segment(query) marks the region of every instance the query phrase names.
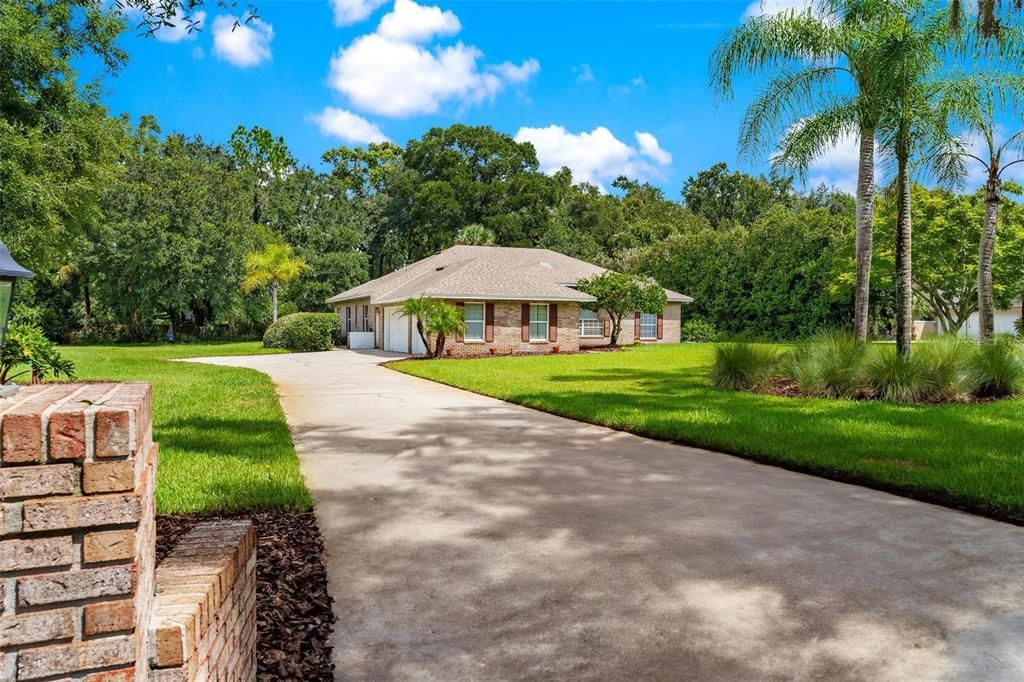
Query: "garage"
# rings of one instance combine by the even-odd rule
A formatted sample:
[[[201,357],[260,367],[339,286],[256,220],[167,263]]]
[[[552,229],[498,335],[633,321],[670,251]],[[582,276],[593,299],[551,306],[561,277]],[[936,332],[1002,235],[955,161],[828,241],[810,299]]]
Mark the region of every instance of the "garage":
[[[383,313],[384,325],[383,342],[385,351],[404,353],[409,353],[410,336],[412,340],[412,355],[426,355],[426,350],[421,339],[415,330],[416,318],[410,318],[403,316],[398,306],[385,307]]]

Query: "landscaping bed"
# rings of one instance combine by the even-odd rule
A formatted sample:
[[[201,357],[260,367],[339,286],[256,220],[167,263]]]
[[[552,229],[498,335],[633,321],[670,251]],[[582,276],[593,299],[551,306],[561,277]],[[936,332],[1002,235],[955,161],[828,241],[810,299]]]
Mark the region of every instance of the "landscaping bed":
[[[331,653],[330,637],[334,619],[322,557],[323,543],[312,512],[261,511],[224,515],[173,515],[157,517],[157,562],[169,554],[179,539],[201,520],[245,517],[253,521],[257,536],[257,677],[262,680],[287,680],[315,682],[332,680],[334,675]]]

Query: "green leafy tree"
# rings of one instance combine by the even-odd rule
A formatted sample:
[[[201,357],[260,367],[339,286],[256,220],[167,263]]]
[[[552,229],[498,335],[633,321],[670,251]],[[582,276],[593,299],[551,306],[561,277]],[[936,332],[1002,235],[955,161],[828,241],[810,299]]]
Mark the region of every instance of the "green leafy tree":
[[[718,163],[709,168],[687,179],[682,188],[682,195],[686,207],[695,214],[705,217],[713,227],[723,227],[731,225],[749,226],[770,206],[781,203],[787,203],[793,196],[791,181],[787,179],[755,177],[739,172],[730,172],[726,163]]]
[[[247,129],[243,126],[238,126],[231,136],[229,144],[236,162],[241,169],[252,177],[252,222],[258,225],[261,221],[262,213],[267,202],[266,189],[269,183],[294,167],[295,162],[288,149],[283,137],[274,137],[270,131],[258,126]]]
[[[654,281],[640,276],[622,273],[609,270],[578,282],[578,290],[592,296],[597,300],[585,306],[594,310],[604,310],[610,317],[612,324],[609,343],[612,347],[617,346],[623,316],[639,311],[650,313],[661,313],[668,302],[664,289]]]
[[[249,253],[245,259],[245,271],[241,285],[243,292],[250,293],[259,289],[269,289],[272,306],[272,322],[278,321],[278,292],[280,287],[297,279],[309,268],[303,259],[293,256],[292,246],[285,244],[269,244],[261,251]]]
[[[236,171],[224,149],[175,135],[162,138],[154,120],[147,117],[140,124],[117,181],[111,184],[102,201],[105,223],[95,228],[91,237],[95,259],[92,279],[100,309],[97,313],[126,329],[122,335],[134,340],[150,338],[156,318],[168,317],[174,334],[181,326],[183,317],[190,312],[199,328],[218,318],[226,321],[242,303],[238,288],[245,254],[260,247],[268,235],[254,231],[249,221],[248,182],[244,175]]]
[[[977,245],[984,226],[987,207],[985,192],[962,196],[945,189],[929,189],[915,184],[911,191],[912,221],[915,227],[913,292],[916,298],[926,304],[928,313],[948,332],[958,332],[969,316],[979,309]],[[995,250],[993,300],[998,307],[1009,307],[1022,290],[1024,275],[1024,208],[1004,197],[1001,205],[1003,237]],[[880,204],[877,230],[884,244],[889,243],[895,233],[896,215],[896,201],[888,200]],[[884,252],[877,254],[881,271],[891,278],[892,254]]]
[[[364,246],[370,227],[370,218],[362,198],[352,196],[343,189],[340,181],[331,174],[319,173],[303,166],[282,177],[271,180],[267,188],[267,203],[262,216],[263,223],[283,241],[293,246],[296,255],[305,260],[309,267],[302,277],[287,285],[281,292],[283,300],[294,303],[299,310],[331,312],[325,300],[335,294],[364,282],[368,277],[368,261]]]
[[[82,84],[75,66],[86,61],[99,65],[101,74],[116,73],[127,58],[116,42],[124,27],[120,13],[103,3],[68,0],[47,0],[29,3],[22,0],[0,0],[0,209],[0,238],[20,263],[40,273],[68,262],[83,230],[101,220],[99,202],[105,188],[113,181],[126,137],[124,123],[110,117],[100,102],[99,81]]]

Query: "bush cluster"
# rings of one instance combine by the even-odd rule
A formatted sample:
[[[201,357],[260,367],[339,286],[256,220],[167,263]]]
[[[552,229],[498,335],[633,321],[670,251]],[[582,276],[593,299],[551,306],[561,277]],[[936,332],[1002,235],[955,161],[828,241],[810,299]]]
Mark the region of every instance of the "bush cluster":
[[[718,333],[716,327],[710,322],[700,317],[696,317],[682,324],[681,331],[681,340],[685,342],[715,342],[718,338]]]
[[[718,388],[738,390],[748,390],[761,386],[777,372],[784,358],[782,351],[771,345],[738,342],[722,344],[716,347],[711,379],[714,386]]]
[[[330,350],[337,340],[340,324],[337,316],[330,313],[294,313],[281,317],[266,330],[263,339],[263,345],[267,348],[283,348],[301,352]]]
[[[916,345],[910,358],[899,355],[892,345],[868,346],[857,342],[850,334],[830,331],[819,333],[800,346],[786,358],[771,346],[745,343],[725,344],[717,348],[710,379],[716,387],[743,390],[761,387],[772,377],[784,375],[796,380],[801,393],[827,397],[872,398],[896,402],[920,402],[961,401],[973,398],[1004,397],[1024,392],[1024,347],[1013,335],[1001,335],[988,342],[978,343],[961,337],[946,336]]]

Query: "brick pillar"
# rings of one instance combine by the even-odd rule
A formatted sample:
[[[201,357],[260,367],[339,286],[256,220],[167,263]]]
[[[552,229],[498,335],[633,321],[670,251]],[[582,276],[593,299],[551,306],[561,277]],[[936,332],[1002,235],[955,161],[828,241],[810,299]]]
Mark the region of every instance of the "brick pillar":
[[[0,681],[18,681],[69,676],[87,682],[144,679],[147,674],[146,627],[152,603],[155,554],[154,490],[158,451],[151,433],[151,390],[148,384],[54,384],[25,387],[15,398],[0,401]]]

